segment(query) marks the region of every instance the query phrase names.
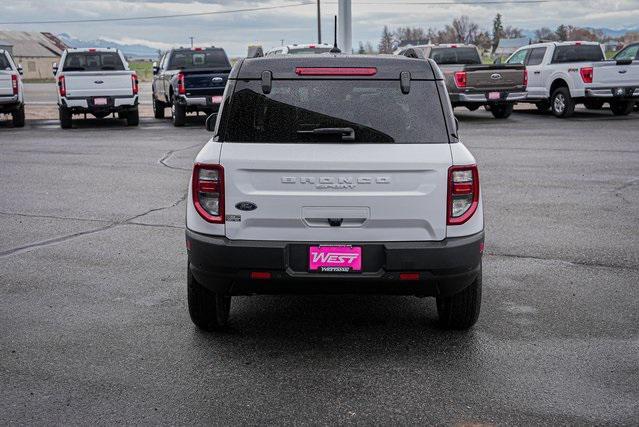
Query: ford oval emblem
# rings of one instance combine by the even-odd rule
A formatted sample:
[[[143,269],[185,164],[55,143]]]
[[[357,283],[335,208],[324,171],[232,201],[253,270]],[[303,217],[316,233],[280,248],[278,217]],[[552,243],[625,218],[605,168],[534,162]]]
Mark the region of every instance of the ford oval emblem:
[[[93,82],[96,84],[101,84],[105,83],[101,80],[97,80]]]
[[[502,79],[502,75],[498,73],[495,73],[491,74],[490,78],[494,80],[497,80]]]
[[[236,203],[235,207],[239,210],[244,211],[252,211],[256,209],[257,209],[257,207],[254,203],[246,201]]]
[[[223,81],[223,78],[221,77],[216,77],[212,78],[212,81],[216,83],[219,83]]]

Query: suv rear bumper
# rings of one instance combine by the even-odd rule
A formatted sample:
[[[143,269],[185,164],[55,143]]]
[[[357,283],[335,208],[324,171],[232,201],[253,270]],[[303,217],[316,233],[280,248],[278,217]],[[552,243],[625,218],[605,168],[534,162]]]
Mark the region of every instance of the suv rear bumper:
[[[457,293],[472,283],[480,272],[484,236],[483,232],[470,236],[446,239],[439,242],[381,242],[349,243],[362,247],[362,273],[344,274],[308,273],[308,253],[309,243],[276,241],[233,241],[223,237],[209,236],[186,230],[190,269],[197,281],[214,292],[233,295],[262,294],[383,294],[433,296],[445,296]],[[269,272],[272,278],[264,280],[251,279],[251,272]],[[419,273],[419,280],[400,280],[400,274],[404,272]]]
[[[484,104],[491,104],[509,102],[516,102],[525,100],[527,97],[527,92],[510,92],[496,91],[495,92],[501,92],[500,99],[488,99],[488,92],[468,93],[450,93],[450,99],[453,104],[475,103]]]

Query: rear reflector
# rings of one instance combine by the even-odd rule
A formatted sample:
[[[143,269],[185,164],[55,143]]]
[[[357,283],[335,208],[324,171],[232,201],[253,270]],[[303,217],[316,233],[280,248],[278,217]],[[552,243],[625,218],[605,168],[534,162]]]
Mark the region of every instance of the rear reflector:
[[[478,170],[476,165],[470,165],[466,166],[453,166],[449,169],[448,184],[447,225],[459,225],[464,223],[470,219],[476,211],[479,203],[479,179]]]
[[[420,276],[420,274],[418,273],[400,273],[399,278],[403,281],[415,281],[419,280]]]
[[[220,165],[195,163],[193,171],[192,184],[192,198],[195,209],[203,219],[211,223],[224,224],[224,168]]]
[[[371,67],[350,68],[324,67],[319,68],[297,67],[295,70],[296,74],[302,76],[374,76],[377,72],[377,68]]]
[[[256,280],[264,280],[271,279],[272,276],[270,272],[251,272],[250,274],[250,278]]]

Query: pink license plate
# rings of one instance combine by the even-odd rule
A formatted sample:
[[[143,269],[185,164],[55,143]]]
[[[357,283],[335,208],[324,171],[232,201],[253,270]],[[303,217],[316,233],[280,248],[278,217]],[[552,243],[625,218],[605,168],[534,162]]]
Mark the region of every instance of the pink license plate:
[[[211,98],[211,102],[214,104],[220,104],[222,101],[223,97],[221,96],[212,96]]]
[[[362,248],[353,246],[311,246],[309,250],[309,270],[317,272],[331,272],[335,273],[358,272],[362,271]]]
[[[489,92],[488,97],[489,100],[498,100],[502,97],[501,96],[500,92]]]
[[[94,105],[107,105],[107,99],[105,98],[94,98]]]

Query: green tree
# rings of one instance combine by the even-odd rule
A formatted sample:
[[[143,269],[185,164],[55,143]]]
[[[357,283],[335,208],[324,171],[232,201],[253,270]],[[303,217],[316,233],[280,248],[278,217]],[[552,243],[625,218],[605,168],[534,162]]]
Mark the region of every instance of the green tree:
[[[564,41],[568,40],[569,32],[569,28],[565,25],[562,24],[557,27],[555,33],[559,41]]]
[[[492,48],[493,54],[497,48],[499,44],[500,39],[504,36],[504,29],[502,21],[502,15],[498,13],[495,17],[493,21],[492,44]]]
[[[365,54],[366,52],[364,45],[364,44],[361,40],[359,43],[358,52],[356,53],[361,54]]]

